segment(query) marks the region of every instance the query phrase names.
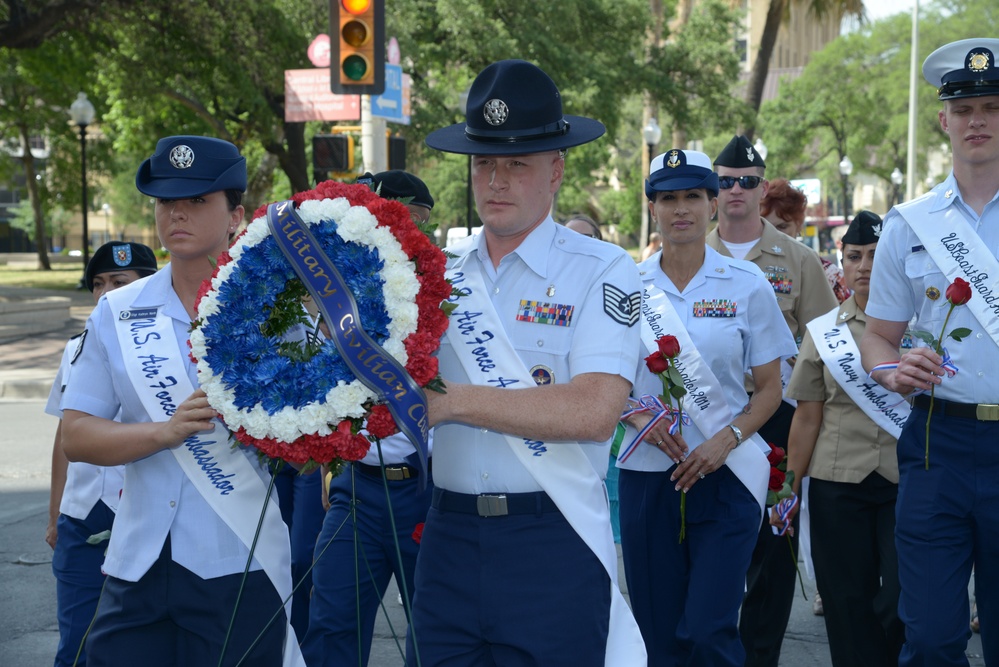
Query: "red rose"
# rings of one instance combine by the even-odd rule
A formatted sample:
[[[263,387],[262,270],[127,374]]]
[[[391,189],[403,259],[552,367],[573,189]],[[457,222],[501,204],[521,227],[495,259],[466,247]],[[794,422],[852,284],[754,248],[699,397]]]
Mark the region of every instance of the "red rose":
[[[778,466],[783,462],[786,454],[784,449],[780,447],[771,444],[771,450],[767,457],[768,461],[771,466]]]
[[[680,345],[676,337],[672,335],[665,335],[658,339],[658,347],[660,352],[667,358],[671,359],[677,356],[680,351]]]
[[[412,534],[412,538],[416,544],[420,544],[422,540],[422,536],[424,528],[424,523],[422,522],[416,525]]]
[[[659,352],[654,352],[644,359],[649,370],[653,373],[660,373],[664,372],[668,369],[669,361]]]
[[[970,284],[966,281],[960,278],[955,278],[954,282],[948,286],[945,293],[947,300],[955,306],[965,305],[972,296],[972,292]]]
[[[782,489],[786,476],[784,472],[776,468],[771,468],[769,484],[768,487],[770,491],[778,492]]]

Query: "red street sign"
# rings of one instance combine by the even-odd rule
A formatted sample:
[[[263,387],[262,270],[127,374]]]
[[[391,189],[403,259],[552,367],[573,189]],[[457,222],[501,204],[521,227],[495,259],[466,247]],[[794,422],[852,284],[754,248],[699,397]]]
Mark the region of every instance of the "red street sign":
[[[330,71],[327,67],[302,70],[285,70],[285,122],[301,122],[314,120],[329,121],[360,120],[360,95],[335,95],[330,90]]]

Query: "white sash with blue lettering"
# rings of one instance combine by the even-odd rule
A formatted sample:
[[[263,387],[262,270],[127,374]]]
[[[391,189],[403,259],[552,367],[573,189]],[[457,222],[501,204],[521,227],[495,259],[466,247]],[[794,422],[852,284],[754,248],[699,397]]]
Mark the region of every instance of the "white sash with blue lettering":
[[[837,383],[857,406],[878,426],[897,439],[911,410],[910,406],[901,395],[886,390],[868,377],[861,364],[861,355],[857,344],[846,323],[838,323],[839,306],[806,324],[823,362]]]
[[[896,209],[919,238],[930,257],[950,283],[958,276],[968,281],[976,294],[966,305],[994,342],[999,347],[999,262],[964,218],[952,205],[942,212],[912,220],[906,217],[904,208]]]
[[[153,422],[168,421],[176,407],[194,392],[174,334],[172,319],[157,308],[155,313],[143,312],[133,319],[132,290],[122,289],[110,293],[106,296],[112,313],[116,318],[116,329],[120,346],[131,384]],[[212,432],[199,432],[170,450],[187,477],[216,513],[248,548],[252,545],[267,487],[244,455],[232,447],[227,429],[216,418]],[[287,623],[283,667],[305,667],[294,631],[290,624],[292,590],[289,535],[276,502],[271,498],[268,503],[253,556],[262,567],[282,600],[289,600],[285,607]],[[155,355],[159,367],[155,375],[144,372],[143,360]],[[141,325],[141,341],[135,336]]]
[[[549,447],[535,440],[506,435],[506,440],[520,461],[554,502],[573,528],[604,565],[612,585],[610,623],[604,663],[609,666],[625,665],[639,667],[648,664],[644,640],[618,585],[617,553],[611,528],[609,507],[603,482],[578,443],[561,441]],[[446,275],[466,292],[460,299],[461,310],[472,309],[482,314],[477,320],[476,331],[490,331],[495,337],[482,345],[489,349],[489,357],[496,363],[492,369],[480,368],[472,349],[462,337],[469,330],[458,331],[456,326],[449,327],[446,335],[472,384],[488,385],[490,379],[517,378],[519,387],[535,387],[535,382],[507,336],[486,289],[478,268],[462,272],[459,259]],[[472,244],[462,244],[463,249]]]
[[[665,292],[648,281],[643,291],[641,326],[642,341],[650,353],[658,351],[658,339],[664,335],[674,335],[680,343],[681,354],[676,360],[678,369],[683,377],[687,393],[684,399],[684,410],[706,439],[727,427],[735,416],[727,403],[719,382],[698,351]],[[753,434],[728,454],[725,463],[757,501],[762,515],[765,510],[770,468],[766,455],[770,448],[759,435]]]

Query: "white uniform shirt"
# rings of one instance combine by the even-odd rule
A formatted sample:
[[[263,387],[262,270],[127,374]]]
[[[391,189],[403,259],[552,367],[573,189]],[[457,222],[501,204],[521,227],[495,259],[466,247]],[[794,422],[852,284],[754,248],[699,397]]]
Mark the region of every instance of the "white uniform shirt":
[[[81,462],[68,462],[67,476],[59,509],[60,513],[79,520],[85,520],[99,500],[103,501],[112,511],[116,511],[123,484],[124,466],[103,467]],[[61,400],[70,376],[72,358],[81,343],[82,336],[77,336],[68,341],[55,379],[46,404],[45,413],[62,419]]]
[[[944,295],[949,282],[924,249],[920,240],[894,208],[885,217],[871,276],[871,292],[866,310],[868,316],[895,322],[908,322],[915,315],[913,329],[926,331],[939,338],[949,305]],[[956,307],[947,325],[947,332],[959,327],[970,328],[972,333],[960,342],[949,339],[943,342],[959,371],[954,377],[945,377],[934,393],[936,397],[966,403],[999,403],[999,348],[966,306]],[[957,181],[952,174],[925,196],[898,206],[910,219],[937,218],[950,206],[966,220],[988,248],[999,258],[999,191],[988,204],[980,217],[963,201]],[[935,300],[928,297],[927,292],[933,293],[932,287],[940,294]],[[981,298],[974,293],[972,299]]]
[[[137,581],[156,560],[169,532],[173,560],[204,579],[243,572],[250,551],[211,508],[188,479],[169,450],[161,451],[126,465],[124,488],[103,570],[108,574],[127,581]],[[87,323],[88,334],[63,397],[62,408],[75,410],[112,420],[121,410],[121,421],[125,423],[151,422],[127,375],[115,327],[116,313],[112,313],[106,298],[102,297]],[[176,344],[194,386],[198,387],[196,367],[190,360],[187,342],[190,319],[172,287],[172,271],[169,265],[155,274],[123,288],[136,290],[133,308],[160,307],[163,313],[172,318]],[[265,480],[267,474],[258,466],[256,455],[246,448],[244,453]],[[245,511],[259,513],[264,505],[249,508]],[[255,558],[250,569],[261,569]]]
[[[381,461],[379,457],[378,448],[373,441],[368,451],[360,461],[366,465],[379,466],[382,462],[387,466],[405,464],[409,465],[410,461],[405,460],[410,456],[414,455],[416,451],[414,446],[407,436],[400,432],[386,438],[382,439],[380,443],[381,451]],[[433,445],[433,429],[428,433],[428,456],[432,455]]]
[[[605,285],[627,295],[639,292],[639,279],[634,261],[618,246],[582,236],[557,224],[549,217],[494,269],[487,250],[484,235],[479,233],[462,269],[465,273],[479,270],[506,333],[527,368],[549,373],[554,384],[568,383],[574,376],[586,373],[616,374],[632,382],[639,351],[639,324],[621,324],[605,312]],[[542,490],[528,470],[523,467],[501,433],[447,422],[435,428],[434,481],[441,488],[462,493],[532,492]],[[517,320],[522,300],[574,307],[567,326]],[[446,337],[439,353],[441,373],[446,382],[468,383],[469,379]],[[610,440],[601,443],[580,442],[600,477],[606,476]],[[466,307],[459,298],[458,309]]]
[[[733,417],[741,411],[749,400],[743,384],[746,369],[797,354],[797,347],[785,321],[771,285],[757,266],[750,262],[723,256],[706,245],[704,263],[681,293],[660,268],[661,251],[639,265],[643,282],[652,284],[666,293],[696,348],[719,382]],[[638,446],[625,462],[617,464],[622,469],[648,471],[666,471],[675,464],[658,448],[643,443]],[[650,354],[643,343],[633,395],[662,395],[661,379],[648,370],[643,358]],[[693,423],[683,426],[683,436],[690,446],[697,446],[715,433],[702,434]],[[733,302],[735,306],[734,316],[722,316],[723,308],[716,308],[717,316],[703,316],[700,307],[730,306]],[[627,444],[638,434],[630,425],[624,438]]]

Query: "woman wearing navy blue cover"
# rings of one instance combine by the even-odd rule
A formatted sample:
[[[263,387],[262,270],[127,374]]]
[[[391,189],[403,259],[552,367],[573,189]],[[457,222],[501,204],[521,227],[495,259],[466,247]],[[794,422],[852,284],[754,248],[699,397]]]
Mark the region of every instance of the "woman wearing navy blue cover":
[[[229,239],[243,220],[242,193],[246,186],[246,162],[233,144],[216,139],[192,136],[162,138],[153,156],[140,165],[135,182],[140,192],[155,199],[156,226],[162,244],[171,254],[171,263],[146,281],[125,287],[101,301],[87,325],[88,336],[78,356],[64,398],[64,444],[67,457],[100,465],[126,464],[124,491],[103,568],[109,576],[87,644],[90,666],[218,665],[228,636],[224,665],[233,665],[249,650],[243,665],[275,666],[302,663],[295,644],[286,651],[286,623],[279,613],[277,622],[266,626],[283,602],[279,590],[291,588],[289,537],[276,506],[257,544],[245,583],[242,575],[249,559],[248,538],[233,519],[235,513],[258,515],[265,502],[268,475],[252,451],[230,448],[203,391],[198,389],[196,367],[189,356],[188,335],[200,286],[213,273],[213,260],[229,248]],[[238,492],[245,488],[256,504],[234,508],[224,493],[205,491],[204,480],[191,472],[191,440],[201,444],[222,470],[234,470],[226,482]],[[121,423],[111,421],[120,409]]]
[[[675,149],[654,158],[646,186],[650,214],[662,235],[662,249],[639,265],[642,281],[642,356],[656,351],[658,338],[671,334],[684,339],[679,355],[689,395],[682,408],[692,419],[673,435],[666,419],[648,431],[641,443],[634,440],[653,418],[648,411],[626,417],[627,433],[618,462],[620,469],[620,515],[623,558],[631,604],[647,646],[650,666],[742,665],[746,660],[737,625],[746,575],[761,519],[769,472],[764,443],[752,434],[771,416],[781,400],[780,358],[797,352],[770,285],[754,264],[723,256],[704,244],[709,221],[717,210],[718,179],[706,154]],[[633,398],[662,395],[662,381],[641,362],[636,372]],[[744,372],[750,368],[757,389],[750,400],[744,389]],[[680,513],[682,493],[687,494],[685,520]],[[685,523],[685,538],[678,540]]]

